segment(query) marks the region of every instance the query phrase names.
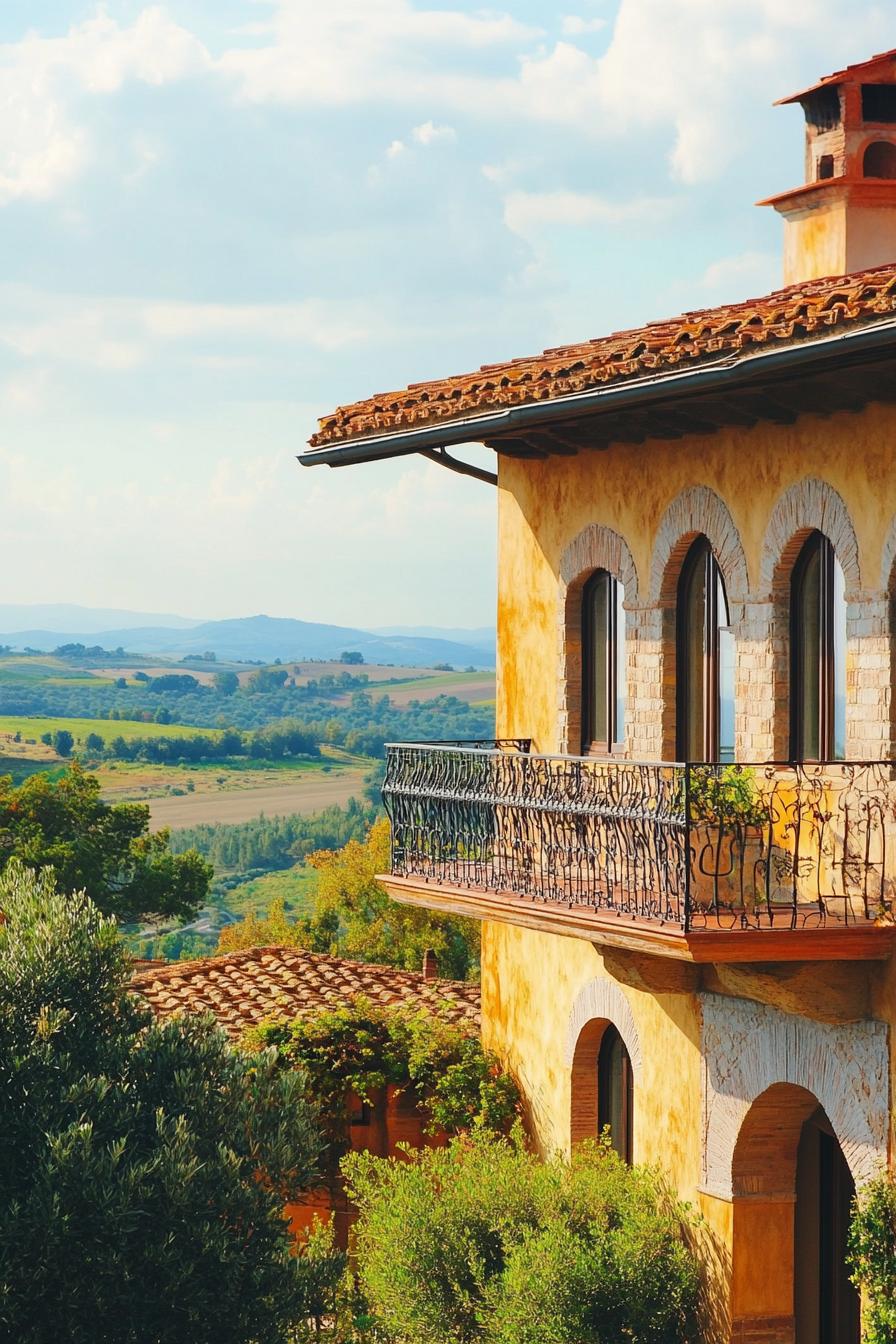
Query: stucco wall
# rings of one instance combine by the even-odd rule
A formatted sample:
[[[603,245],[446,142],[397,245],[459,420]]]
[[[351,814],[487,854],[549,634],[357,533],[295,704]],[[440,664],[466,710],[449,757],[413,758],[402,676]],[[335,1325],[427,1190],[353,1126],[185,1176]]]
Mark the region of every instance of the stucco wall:
[[[533,751],[575,753],[575,693],[580,672],[566,599],[575,592],[577,554],[614,554],[625,571],[629,684],[625,747],[629,756],[669,759],[674,732],[674,674],[669,645],[677,568],[689,537],[703,529],[711,538],[726,581],[737,645],[736,703],[738,756],[748,761],[781,757],[788,717],[786,602],[789,568],[807,531],[818,526],[830,536],[845,573],[848,599],[847,710],[848,754],[856,759],[892,755],[890,589],[896,545],[896,410],[875,405],[858,414],[802,418],[794,425],[721,430],[714,435],[537,461],[501,459],[499,469],[498,736],[533,738]],[[571,1106],[567,1037],[577,998],[594,978],[608,975],[600,949],[585,942],[504,925],[483,928],[483,1014],[486,1043],[504,1055],[520,1075],[537,1141],[546,1150],[568,1148]],[[634,1159],[660,1163],[680,1192],[704,1213],[708,1255],[718,1279],[722,1317],[727,1309],[736,1206],[700,1187],[705,1158],[702,1127],[701,999],[697,993],[653,993],[613,981],[630,1010],[642,1053],[634,1117]],[[882,1024],[876,1037],[893,1073],[896,971],[891,963],[874,971],[872,1013]],[[776,1324],[776,1303],[790,1292],[789,1270],[782,1260],[779,1284],[770,1279],[776,1267],[764,1268],[764,1305],[754,1327],[737,1338],[786,1339],[793,1323]],[[748,1302],[754,1289],[742,1282],[737,1297]],[[717,1337],[731,1337],[723,1319]]]
[[[820,525],[830,533],[846,575],[849,606],[848,693],[849,754],[855,758],[880,757],[891,753],[888,587],[891,577],[896,496],[896,410],[875,404],[860,413],[802,417],[793,425],[720,430],[716,434],[637,446],[616,444],[607,451],[541,461],[499,460],[498,735],[532,737],[537,751],[578,750],[564,739],[562,652],[563,556],[584,530],[597,524],[619,534],[630,553],[637,576],[637,594],[626,591],[630,702],[627,724],[629,755],[669,758],[673,748],[668,616],[674,601],[674,578],[680,556],[668,533],[701,507],[694,494],[715,495],[731,528],[719,553],[738,641],[738,752],[742,759],[769,759],[786,749],[786,668],[781,658],[786,636],[775,600],[789,556],[774,556],[782,519],[803,512],[805,531]],[[665,583],[658,587],[663,558],[668,560]]]

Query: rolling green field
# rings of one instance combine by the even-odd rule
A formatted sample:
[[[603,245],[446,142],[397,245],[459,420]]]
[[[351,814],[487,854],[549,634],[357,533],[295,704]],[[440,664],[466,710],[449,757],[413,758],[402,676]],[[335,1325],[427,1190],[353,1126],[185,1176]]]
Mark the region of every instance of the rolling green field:
[[[34,717],[22,715],[0,715],[0,736],[12,737],[18,732],[23,739],[39,740],[43,734],[65,729],[72,734],[76,744],[82,743],[90,733],[96,733],[108,741],[120,735],[126,740],[137,738],[160,737],[177,738],[201,735],[215,738],[219,736],[219,730],[179,724],[165,724],[128,720]]]

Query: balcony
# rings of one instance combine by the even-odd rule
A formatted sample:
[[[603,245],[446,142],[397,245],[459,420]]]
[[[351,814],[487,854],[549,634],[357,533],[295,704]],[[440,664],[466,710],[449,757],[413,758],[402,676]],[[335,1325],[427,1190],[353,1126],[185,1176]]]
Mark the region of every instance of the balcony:
[[[896,763],[882,762],[782,765],[707,766],[532,754],[525,740],[466,743],[395,744],[388,747],[383,799],[392,824],[392,871],[381,879],[395,899],[448,912],[505,922],[696,962],[888,958],[896,937]]]

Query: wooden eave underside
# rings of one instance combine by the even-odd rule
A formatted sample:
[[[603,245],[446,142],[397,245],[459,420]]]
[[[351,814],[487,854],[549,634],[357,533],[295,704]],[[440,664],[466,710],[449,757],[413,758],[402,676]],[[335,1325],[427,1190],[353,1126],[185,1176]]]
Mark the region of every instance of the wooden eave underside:
[[[507,923],[555,935],[575,937],[598,944],[644,954],[698,964],[836,961],[881,961],[889,959],[896,946],[896,925],[858,922],[847,925],[830,922],[823,926],[791,928],[784,913],[781,924],[770,928],[740,928],[706,917],[708,926],[686,932],[678,925],[596,910],[588,906],[568,906],[467,887],[428,883],[422,879],[381,875],[377,877],[393,899],[401,903],[481,920]]]
[[[841,412],[857,413],[873,402],[896,403],[896,375],[892,358],[854,366],[847,364],[809,376],[783,377],[760,387],[683,395],[679,388],[667,399],[637,408],[583,414],[560,419],[550,424],[486,437],[483,442],[500,456],[527,459],[573,456],[583,450],[604,451],[614,444],[643,444],[651,440],[678,440],[686,437],[710,435],[727,426],[750,429],[762,423],[792,425],[803,415],[827,416]]]

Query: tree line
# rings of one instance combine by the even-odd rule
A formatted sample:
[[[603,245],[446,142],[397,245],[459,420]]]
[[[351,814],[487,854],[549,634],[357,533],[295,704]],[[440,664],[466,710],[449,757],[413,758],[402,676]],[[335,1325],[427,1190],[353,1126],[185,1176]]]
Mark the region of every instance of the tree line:
[[[349,704],[336,707],[326,701],[302,704],[302,714],[296,715],[297,703],[291,690],[269,695],[222,695],[214,691],[168,695],[160,706],[158,695],[130,690],[126,701],[113,687],[47,685],[28,687],[0,683],[0,714],[68,718],[100,718],[114,721],[169,723],[250,733],[287,721],[298,723],[320,744],[326,742],[364,756],[384,757],[384,744],[389,740],[484,739],[494,734],[494,708],[490,705],[472,705],[448,695],[396,707],[387,694],[375,695],[363,690],[354,691]]]
[[[138,761],[164,764],[205,762],[240,757],[270,761],[291,757],[320,758],[320,735],[307,725],[287,722],[249,733],[230,728],[214,736],[200,733],[177,737],[164,735],[126,738],[120,734],[108,740],[95,731],[86,735],[83,745],[84,754],[92,760]],[[41,741],[53,746],[64,757],[71,754],[73,743],[72,734],[65,729],[43,734]]]
[[[344,808],[334,805],[312,816],[260,817],[243,823],[223,824],[205,824],[172,832],[169,843],[176,853],[196,851],[217,869],[239,872],[241,882],[255,870],[268,871],[288,867],[315,851],[338,849],[351,840],[362,840],[376,817],[376,807],[351,798]]]

